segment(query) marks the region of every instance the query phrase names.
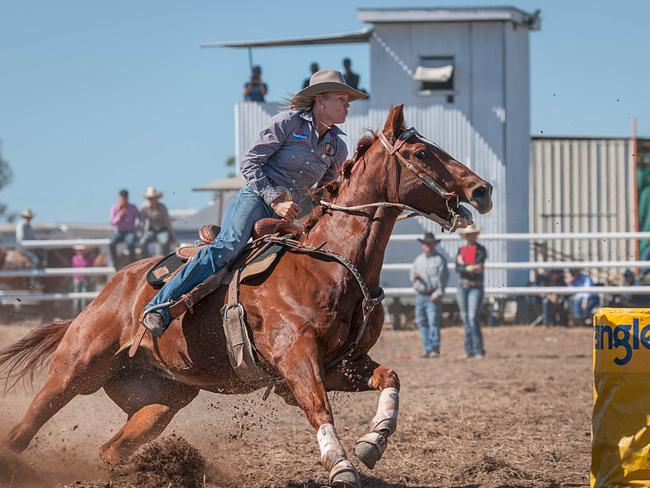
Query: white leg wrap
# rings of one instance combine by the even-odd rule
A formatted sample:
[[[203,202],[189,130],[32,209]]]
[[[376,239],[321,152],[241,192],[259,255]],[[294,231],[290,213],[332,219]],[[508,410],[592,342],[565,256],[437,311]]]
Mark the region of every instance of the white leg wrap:
[[[347,459],[346,453],[341,444],[334,427],[332,424],[327,423],[320,426],[317,433],[317,438],[321,454],[321,461],[324,467],[329,471],[338,463]]]
[[[399,393],[397,389],[392,387],[390,388],[385,388],[380,395],[377,412],[375,416],[371,422],[370,429],[373,432],[379,432],[383,430],[388,430],[388,436],[395,432],[397,424],[399,405]]]

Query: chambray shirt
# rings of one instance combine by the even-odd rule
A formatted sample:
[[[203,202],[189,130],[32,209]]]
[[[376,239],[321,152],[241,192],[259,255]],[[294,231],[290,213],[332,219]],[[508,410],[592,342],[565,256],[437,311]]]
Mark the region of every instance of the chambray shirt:
[[[314,126],[312,112],[283,111],[273,117],[269,126],[261,132],[259,137],[246,154],[240,164],[241,173],[249,185],[268,205],[283,195],[282,189],[288,190],[291,194],[293,201],[299,203],[315,184],[325,184],[337,177],[339,167],[347,157],[347,148],[340,136],[343,132],[335,125],[325,134],[320,142],[318,132]]]

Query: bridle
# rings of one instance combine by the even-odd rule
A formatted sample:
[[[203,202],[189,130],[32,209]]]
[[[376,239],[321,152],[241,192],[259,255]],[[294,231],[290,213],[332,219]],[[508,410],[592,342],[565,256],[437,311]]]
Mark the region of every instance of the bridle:
[[[432,178],[421,171],[408,159],[403,156],[399,151],[409,138],[415,135],[421,136],[414,127],[408,129],[403,133],[399,137],[394,145],[389,142],[383,132],[379,132],[378,137],[380,141],[390,155],[395,157],[402,163],[426,185],[430,189],[448,201],[454,198],[458,198],[457,194],[453,192],[449,192]]]
[[[381,131],[378,135],[379,140],[388,152],[390,157],[394,157],[410,171],[427,187],[445,200],[447,209],[451,216],[450,220],[445,220],[434,213],[428,214],[405,204],[394,202],[379,202],[354,206],[343,206],[320,200],[321,205],[332,210],[345,211],[356,211],[368,208],[384,208],[389,207],[398,208],[403,211],[407,210],[409,214],[399,217],[400,220],[418,215],[438,223],[445,231],[454,232],[466,220],[457,212],[460,197],[454,192],[450,192],[432,178],[423,172],[412,162],[403,155],[399,151],[409,138],[415,135],[422,137],[415,128],[411,127],[402,133],[393,145]],[[399,200],[399,163],[396,167],[396,195],[395,200]],[[456,203],[455,209],[451,204],[455,199]]]

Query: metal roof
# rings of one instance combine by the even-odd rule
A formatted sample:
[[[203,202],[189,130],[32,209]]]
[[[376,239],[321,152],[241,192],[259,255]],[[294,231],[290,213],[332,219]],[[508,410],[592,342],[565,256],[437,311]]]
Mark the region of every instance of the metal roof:
[[[358,20],[374,24],[381,23],[447,22],[473,22],[496,21],[508,21],[528,26],[532,30],[540,29],[539,10],[531,14],[517,8],[509,6],[501,7],[456,7],[425,8],[416,7],[410,8],[358,8]]]
[[[252,41],[220,42],[212,42],[201,44],[202,48],[218,48],[222,47],[235,48],[273,47],[311,45],[343,44],[356,43],[364,43],[368,41],[372,33],[372,28],[365,28],[361,30],[348,33],[342,33],[318,36],[313,36],[298,38]]]
[[[235,177],[231,177],[214,180],[196,187],[192,188],[192,191],[219,191],[238,190],[244,186],[246,182],[240,175]]]

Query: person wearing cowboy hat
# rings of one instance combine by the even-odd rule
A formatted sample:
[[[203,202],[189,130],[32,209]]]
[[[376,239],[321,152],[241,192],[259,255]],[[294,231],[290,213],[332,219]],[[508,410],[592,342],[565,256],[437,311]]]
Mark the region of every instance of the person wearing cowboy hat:
[[[176,240],[168,210],[166,206],[159,200],[164,194],[160,192],[154,187],[148,187],[144,195],[146,200],[140,211],[140,221],[142,230],[142,234],[139,243],[140,248],[146,255],[149,244],[153,242],[159,242],[161,249],[161,253],[165,255],[169,254],[171,249],[171,243]]]
[[[411,282],[416,292],[415,320],[421,334],[424,352],[422,357],[427,358],[440,356],[440,338],[441,302],[449,276],[446,259],[437,249],[437,245],[440,241],[431,233],[426,233],[423,239],[417,239],[422,245],[422,253],[414,260],[410,275]]]
[[[477,242],[480,229],[473,224],[460,230],[459,234],[468,243],[459,248],[456,260],[456,270],[460,276],[457,296],[457,300],[465,331],[465,355],[469,358],[483,358],[485,354],[480,326],[480,315],[484,294],[484,264],[487,257],[486,248]]]
[[[289,102],[289,109],[276,114],[247,152],[239,165],[246,184],[233,199],[224,213],[220,233],[212,243],[206,246],[164,286],[146,307],[143,323],[154,334],[160,336],[172,320],[166,303],[175,301],[225,266],[243,250],[257,220],[267,217],[281,218],[291,222],[301,211],[299,204],[315,185],[324,185],[337,178],[339,168],[349,153],[341,137],[342,131],[336,126],[346,120],[350,102],[368,96],[347,85],[339,71],[325,69],[313,74],[307,87],[298,92]]]
[[[22,220],[16,224],[15,235],[16,242],[21,253],[23,255],[31,262],[34,268],[39,267],[40,259],[37,255],[21,245],[22,241],[34,240],[38,239],[32,227],[31,222],[34,216],[34,214],[31,209],[24,209],[20,215]]]

